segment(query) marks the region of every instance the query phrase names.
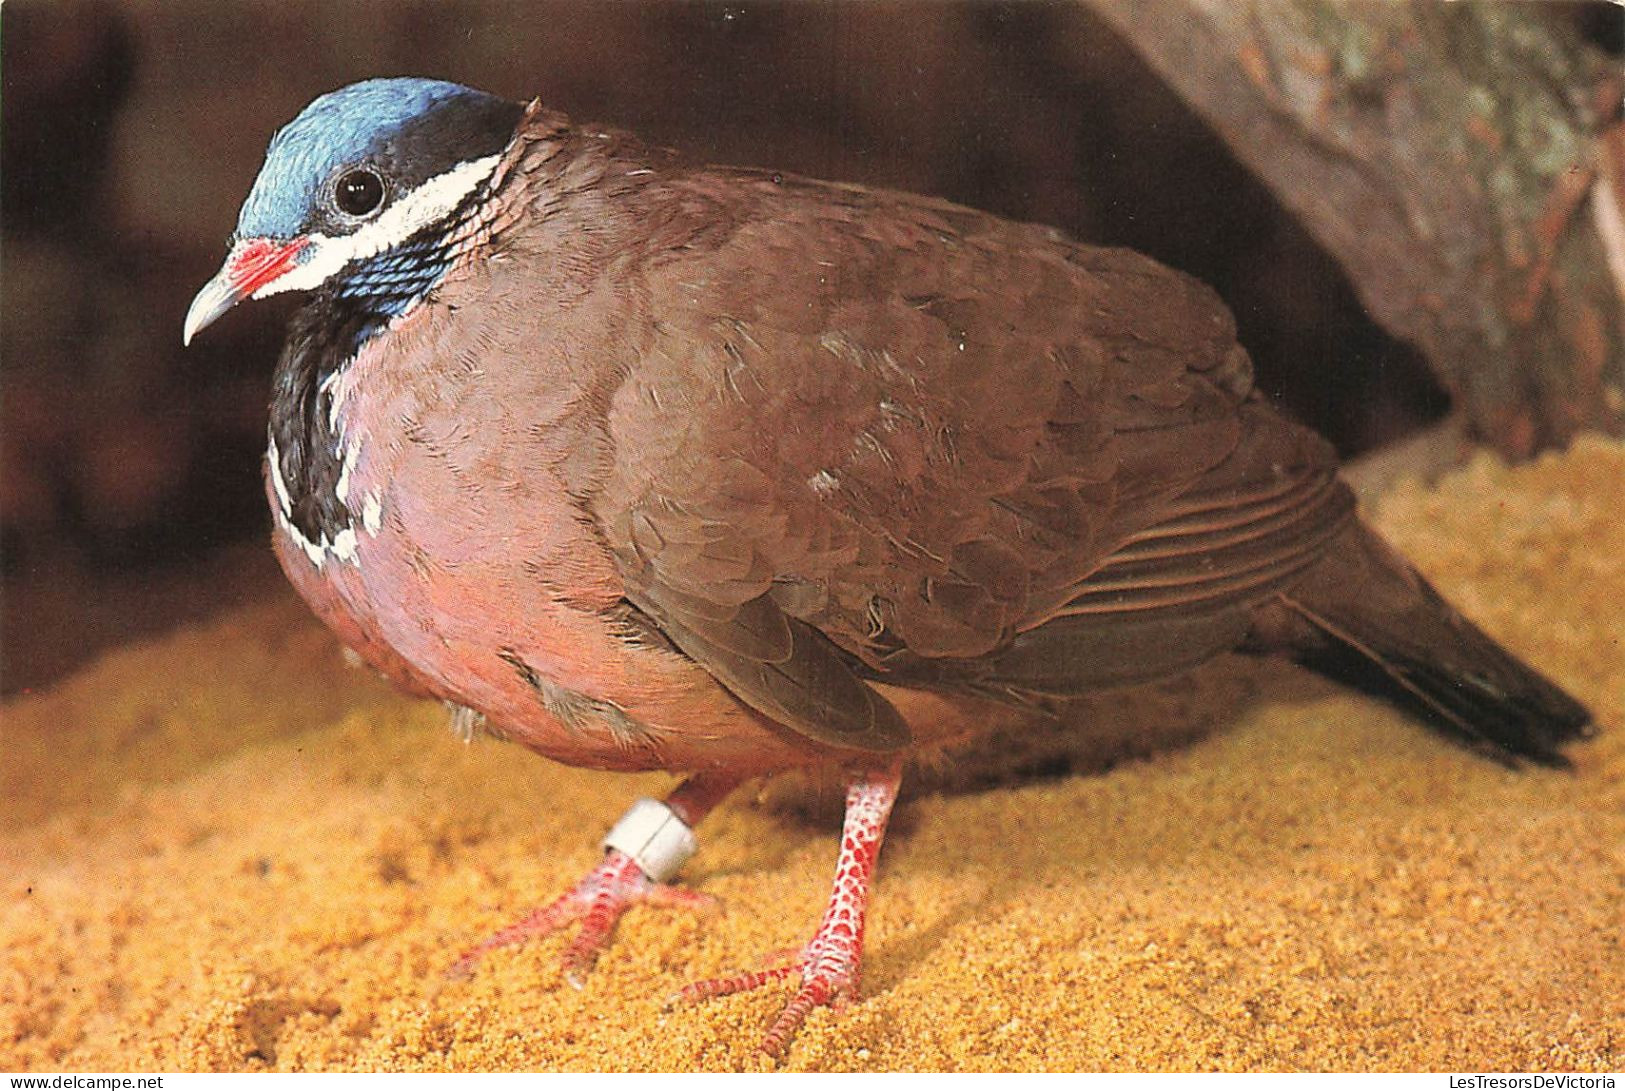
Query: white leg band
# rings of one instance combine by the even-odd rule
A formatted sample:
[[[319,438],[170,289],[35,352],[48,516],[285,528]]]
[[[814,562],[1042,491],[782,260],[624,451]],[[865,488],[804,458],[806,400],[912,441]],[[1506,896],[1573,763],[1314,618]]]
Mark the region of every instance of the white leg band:
[[[638,799],[608,833],[602,843],[605,850],[617,850],[631,858],[652,881],[662,882],[668,881],[697,850],[697,841],[692,830],[666,803],[649,798]]]

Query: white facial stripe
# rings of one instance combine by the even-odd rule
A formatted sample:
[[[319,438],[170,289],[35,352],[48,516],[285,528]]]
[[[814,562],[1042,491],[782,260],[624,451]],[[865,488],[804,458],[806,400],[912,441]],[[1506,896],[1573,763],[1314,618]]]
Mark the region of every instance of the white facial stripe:
[[[342,445],[342,451],[340,475],[334,489],[336,496],[340,503],[348,505],[349,482],[359,456],[361,444],[357,442]]]
[[[446,215],[492,175],[501,157],[500,153],[464,163],[425,182],[353,235],[332,237],[315,232],[308,237],[307,258],[289,272],[259,288],[250,298],[259,299],[288,290],[306,290],[318,287],[352,261],[376,255],[405,241],[418,231]]]
[[[363,507],[363,526],[368,533],[375,536],[379,531],[381,524],[381,499],[376,491],[366,497]]]
[[[274,439],[271,439],[267,455],[273,487],[280,507],[280,514],[285,521],[291,518],[291,499],[280,469],[279,452]]]
[[[353,528],[347,527],[338,534],[329,547],[334,555],[340,560],[355,565],[359,563],[356,551],[357,545],[357,537]]]

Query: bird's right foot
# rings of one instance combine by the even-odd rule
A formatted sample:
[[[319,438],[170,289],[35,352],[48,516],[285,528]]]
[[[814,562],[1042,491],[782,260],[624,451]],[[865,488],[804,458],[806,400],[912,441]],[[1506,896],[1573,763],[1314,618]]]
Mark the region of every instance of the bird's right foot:
[[[766,1033],[759,1049],[775,1061],[782,1058],[810,1013],[819,1006],[843,1007],[857,996],[866,914],[875,869],[886,826],[900,785],[900,763],[855,779],[848,788],[841,846],[829,902],[813,939],[789,963],[769,969],[693,983],[671,997],[677,1002],[692,1002],[752,990],[799,976],[800,985]]]

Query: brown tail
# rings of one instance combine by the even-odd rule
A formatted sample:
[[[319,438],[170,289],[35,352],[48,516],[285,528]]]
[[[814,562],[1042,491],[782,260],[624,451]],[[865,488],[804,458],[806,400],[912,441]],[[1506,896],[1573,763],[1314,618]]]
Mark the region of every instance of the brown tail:
[[[1371,531],[1356,523],[1343,532],[1301,582],[1256,613],[1247,651],[1285,652],[1315,672],[1391,700],[1447,733],[1504,760],[1526,759],[1555,767],[1568,764],[1558,748],[1565,742],[1588,734],[1593,717],[1584,705],[1506,651],[1443,600],[1416,570]]]

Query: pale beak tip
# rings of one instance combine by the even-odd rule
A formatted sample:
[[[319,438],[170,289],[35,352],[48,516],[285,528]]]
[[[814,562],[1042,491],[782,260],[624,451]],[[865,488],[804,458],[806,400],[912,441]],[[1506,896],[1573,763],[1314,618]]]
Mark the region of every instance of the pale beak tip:
[[[188,347],[197,334],[217,320],[243,298],[242,294],[234,287],[228,277],[223,273],[204,285],[190,305],[183,324],[182,338],[183,348]]]
[[[195,337],[240,302],[293,287],[286,278],[300,263],[300,257],[313,242],[309,235],[285,239],[257,237],[236,239],[221,269],[197,294],[190,305],[183,324],[182,346],[187,348]]]

